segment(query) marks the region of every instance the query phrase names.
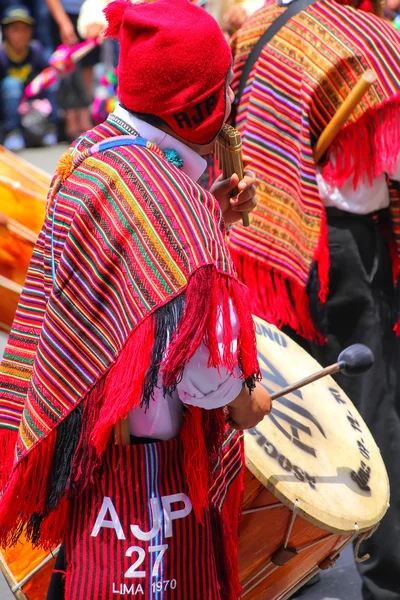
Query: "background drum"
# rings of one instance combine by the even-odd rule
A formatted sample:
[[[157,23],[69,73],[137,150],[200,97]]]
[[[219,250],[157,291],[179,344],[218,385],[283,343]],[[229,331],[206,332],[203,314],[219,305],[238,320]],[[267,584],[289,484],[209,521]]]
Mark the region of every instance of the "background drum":
[[[45,600],[48,586],[54,566],[55,558],[58,548],[53,553],[40,549],[32,548],[31,544],[25,541],[21,538],[17,545],[0,552],[0,566],[14,595],[17,600]]]
[[[242,598],[254,600],[284,600],[320,569],[330,566],[342,548],[357,537],[361,539],[372,532],[387,510],[389,497],[389,488],[386,470],[375,442],[354,406],[330,376],[274,401],[272,412],[257,427],[245,432],[245,447],[247,466],[243,515],[240,527],[239,562],[243,592]],[[255,317],[257,332],[257,344],[264,385],[270,392],[274,392],[319,370],[321,366],[294,342],[274,327]]]
[[[35,242],[44,220],[47,193],[50,183],[50,176],[0,146],[0,330],[6,331],[10,329],[24,281]]]

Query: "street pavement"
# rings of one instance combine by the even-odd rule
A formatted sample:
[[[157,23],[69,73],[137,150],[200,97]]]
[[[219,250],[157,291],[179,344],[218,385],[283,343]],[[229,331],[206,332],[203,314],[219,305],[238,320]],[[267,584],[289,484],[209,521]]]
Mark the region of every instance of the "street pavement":
[[[303,591],[299,597],[302,600],[361,600],[361,582],[356,569],[351,548],[346,548],[333,568],[321,573],[321,579],[319,583]],[[67,146],[60,144],[51,148],[41,149],[28,149],[20,154],[23,158],[53,175],[58,160],[62,153],[66,150]],[[0,572],[0,600],[13,600],[13,596],[8,587],[8,586]],[[4,339],[0,339],[0,356],[4,347]]]

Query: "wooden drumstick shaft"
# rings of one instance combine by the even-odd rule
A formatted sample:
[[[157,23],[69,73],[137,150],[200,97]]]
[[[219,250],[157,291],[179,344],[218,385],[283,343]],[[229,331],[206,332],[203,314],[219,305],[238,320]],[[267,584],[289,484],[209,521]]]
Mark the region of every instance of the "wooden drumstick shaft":
[[[334,374],[340,371],[343,365],[340,363],[336,363],[332,365],[325,368],[320,371],[302,379],[297,382],[286,387],[272,394],[271,395],[271,400],[275,400],[286,395],[287,394],[301,388],[322,378],[326,376]]]
[[[129,418],[125,419],[119,419],[114,426],[114,443],[119,445],[123,445],[125,446],[130,444],[130,439]]]
[[[370,348],[362,344],[353,344],[342,351],[339,355],[336,363],[320,370],[315,373],[304,378],[272,394],[270,399],[274,400],[329,375],[342,371],[347,375],[359,375],[370,369],[374,363],[374,356]]]
[[[314,148],[314,160],[316,164],[320,161],[322,157],[337,136],[342,126],[344,125],[355,108],[369,88],[375,81],[377,77],[373,70],[367,70],[346,98],[324,130],[318,140]]]

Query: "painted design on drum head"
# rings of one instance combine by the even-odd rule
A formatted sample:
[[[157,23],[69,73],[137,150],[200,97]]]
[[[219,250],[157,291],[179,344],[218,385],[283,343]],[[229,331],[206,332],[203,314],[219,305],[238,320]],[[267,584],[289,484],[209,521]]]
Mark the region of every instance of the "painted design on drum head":
[[[267,418],[277,431],[285,437],[294,446],[318,461],[318,447],[321,447],[321,439],[329,440],[326,431],[315,415],[303,405],[304,401],[302,390],[296,390],[287,395],[274,401],[273,408]],[[371,478],[370,453],[362,436],[363,430],[360,422],[352,412],[350,404],[343,398],[339,390],[333,387],[328,387],[329,391],[332,397],[345,413],[348,425],[357,437],[355,447],[358,451],[360,458],[358,470],[347,468],[348,478],[352,480],[363,493],[371,494],[369,483]],[[315,474],[310,474],[302,463],[301,454],[295,459],[298,464],[279,449],[276,439],[272,443],[258,427],[248,431],[265,453],[279,464],[283,470],[295,477],[297,481],[307,483],[312,490],[316,490],[318,478]],[[264,387],[271,393],[287,386],[294,382],[285,378],[267,355],[263,348],[258,347],[258,354]],[[266,338],[280,349],[288,349],[288,339],[278,330],[256,320],[256,335]],[[287,363],[283,363],[282,368],[288,367]]]
[[[321,425],[313,414],[308,410],[294,401],[289,397],[295,397],[301,400],[303,399],[301,390],[295,390],[288,395],[274,401],[273,409],[268,417],[274,425],[286,438],[303,451],[317,458],[317,452],[315,445],[311,445],[313,434],[313,429],[318,431],[326,439],[326,435]],[[290,382],[280,373],[268,359],[264,352],[259,348],[258,355],[263,379],[262,382],[264,386],[270,393],[288,386]],[[272,341],[283,347],[287,347],[287,341],[278,331],[274,331],[257,321],[256,328],[257,334],[267,337]],[[302,417],[301,421],[296,417]],[[287,410],[281,410],[282,407]]]
[[[262,494],[254,500],[254,477],[281,503],[318,527],[333,533],[342,532],[367,531],[379,521],[387,510],[389,495],[388,479],[379,450],[356,408],[332,377],[328,376],[274,401],[272,413],[252,429],[244,431],[246,466],[252,476],[249,482],[249,500],[254,508],[254,516],[249,512],[245,519],[259,520],[259,511],[275,510],[273,498]],[[301,347],[274,326],[254,316],[260,367],[263,374],[263,384],[271,391],[275,392],[320,370],[321,365]],[[289,531],[289,524],[282,523],[283,529]]]

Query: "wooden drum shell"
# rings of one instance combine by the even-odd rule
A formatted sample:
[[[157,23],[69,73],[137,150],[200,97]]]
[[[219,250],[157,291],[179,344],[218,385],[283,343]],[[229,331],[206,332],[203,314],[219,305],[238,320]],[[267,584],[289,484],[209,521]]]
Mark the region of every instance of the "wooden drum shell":
[[[295,519],[288,543],[289,547],[299,548],[310,545],[308,549],[303,550],[284,565],[271,572],[274,565],[266,566],[274,553],[283,545],[293,517],[293,511],[282,503],[268,490],[246,468],[243,513],[240,525],[239,560],[239,569],[243,593],[242,597],[251,600],[276,600],[285,598],[287,592],[295,586],[326,558],[337,552],[350,542],[353,536],[348,534],[331,533],[319,528],[298,515]],[[279,506],[246,514],[246,510],[280,503]],[[260,578],[261,582],[257,585]]]

